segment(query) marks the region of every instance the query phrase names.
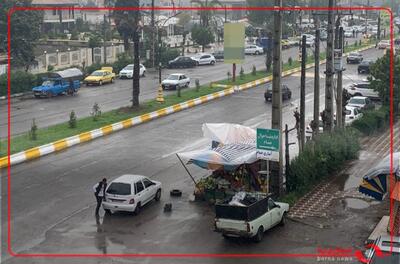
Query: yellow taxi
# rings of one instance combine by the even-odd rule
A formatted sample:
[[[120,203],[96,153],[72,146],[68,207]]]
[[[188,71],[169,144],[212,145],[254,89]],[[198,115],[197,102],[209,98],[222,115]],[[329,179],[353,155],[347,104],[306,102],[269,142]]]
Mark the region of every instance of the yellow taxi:
[[[99,70],[97,70],[93,72],[88,76],[84,79],[84,83],[88,86],[89,84],[93,85],[92,84],[102,85],[105,83],[113,83],[115,79],[115,74],[112,67],[103,67]]]
[[[283,49],[287,49],[290,48],[290,44],[288,40],[281,40],[281,45]]]

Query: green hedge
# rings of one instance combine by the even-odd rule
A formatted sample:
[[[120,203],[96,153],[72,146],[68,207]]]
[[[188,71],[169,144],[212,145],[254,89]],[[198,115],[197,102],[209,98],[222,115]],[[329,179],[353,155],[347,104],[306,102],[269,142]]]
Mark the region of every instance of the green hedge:
[[[365,111],[360,119],[355,120],[352,124],[352,127],[356,128],[358,130],[365,135],[370,135],[377,132],[381,131],[386,128],[389,124],[390,115],[389,108],[387,107],[382,107],[381,109],[375,110]]]
[[[26,92],[31,91],[34,86],[40,85],[41,81],[41,75],[35,75],[28,72],[20,71],[14,71],[16,72],[11,72],[11,94]],[[4,74],[0,75],[0,96],[3,96],[7,94],[7,74]]]
[[[343,167],[346,161],[356,158],[360,147],[358,138],[360,134],[354,129],[348,128],[344,130],[337,130],[332,133],[325,133],[320,135],[313,140],[308,142],[305,147],[304,151],[291,161],[289,171],[287,177],[288,181],[287,186],[289,196],[296,196],[298,197],[310,190],[315,184],[328,177]]]

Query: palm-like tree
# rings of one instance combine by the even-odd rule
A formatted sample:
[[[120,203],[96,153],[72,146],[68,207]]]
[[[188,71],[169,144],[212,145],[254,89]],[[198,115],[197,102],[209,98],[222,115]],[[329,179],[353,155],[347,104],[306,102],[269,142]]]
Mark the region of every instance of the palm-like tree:
[[[202,8],[207,8],[219,6],[221,7],[224,6],[221,2],[217,0],[213,0],[209,1],[207,0],[203,1],[197,0],[192,0],[191,2],[199,5],[199,7],[203,9],[198,11],[200,18],[200,25],[203,27],[209,27],[210,25],[210,23],[214,16],[213,16],[215,12],[214,10],[205,10]]]

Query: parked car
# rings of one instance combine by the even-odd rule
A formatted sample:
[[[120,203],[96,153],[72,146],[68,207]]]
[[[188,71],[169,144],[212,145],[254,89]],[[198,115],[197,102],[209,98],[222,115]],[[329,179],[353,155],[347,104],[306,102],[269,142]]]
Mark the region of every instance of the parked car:
[[[371,98],[375,99],[379,99],[379,93],[376,91],[370,88],[370,83],[368,82],[362,82],[358,83],[355,83],[349,86],[351,87],[347,88],[348,93],[352,96],[362,96]]]
[[[347,38],[352,38],[353,36],[353,32],[349,30],[350,31],[345,31],[344,33],[344,37]]]
[[[105,200],[102,204],[103,208],[109,214],[116,211],[123,211],[139,213],[141,208],[150,201],[154,200],[159,201],[161,196],[161,189],[162,185],[161,182],[151,180],[145,176],[139,175],[122,175],[110,183],[107,188],[105,194]]]
[[[347,105],[345,107],[345,114],[346,112],[345,119],[345,124],[348,125],[349,125],[356,120],[362,117],[363,116],[363,112],[362,114],[357,107],[354,107]]]
[[[212,53],[212,54],[216,60],[224,60],[224,52],[223,50],[219,50]]]
[[[64,94],[73,95],[79,91],[77,90],[81,87],[80,81],[83,77],[83,73],[77,68],[72,68],[52,73],[48,73],[48,77],[44,79],[43,83],[39,86],[33,88],[32,91],[36,98],[43,97],[50,97],[59,95]]]
[[[256,242],[260,242],[263,238],[264,232],[279,224],[284,225],[287,212],[289,211],[289,204],[285,203],[274,202],[271,198],[263,197],[255,197],[251,199],[250,198],[248,203],[241,203],[237,201],[234,203],[228,202],[217,204],[215,206],[216,217],[215,218],[215,231],[220,232],[225,238],[234,237],[240,237],[253,238]],[[250,194],[246,193],[246,197]]]
[[[368,110],[373,109],[376,107],[368,97],[358,96],[353,96],[348,102],[346,106],[355,107],[361,110]]]
[[[370,60],[364,60],[358,65],[358,69],[357,69],[359,74],[369,74],[370,72],[370,67],[374,62]]]
[[[245,48],[245,54],[256,55],[262,54],[264,53],[264,49],[263,48],[256,45],[247,45]]]
[[[395,264],[400,263],[400,237],[397,236],[381,235],[374,242],[364,254],[366,258],[361,263],[370,264]]]
[[[126,66],[119,72],[119,76],[122,80],[122,78],[133,78],[133,74],[134,64],[130,64]],[[146,69],[144,65],[140,64],[139,65],[139,76],[140,76],[144,77],[145,75]]]
[[[291,47],[290,42],[287,40],[281,40],[281,45],[283,49],[287,49]]]
[[[347,57],[346,61],[347,61],[348,64],[353,63],[359,64],[360,63],[363,61],[363,55],[361,53],[357,52],[351,52]]]
[[[390,47],[390,41],[388,40],[382,40],[378,43],[377,48],[380,49],[389,49]]]
[[[195,60],[197,65],[214,65],[216,61],[215,57],[213,55],[205,53],[200,53],[193,56],[190,58],[193,60]]]
[[[105,83],[110,83],[114,82],[115,77],[115,73],[113,71],[112,67],[103,67],[99,70],[95,71],[89,75],[89,76],[84,79],[84,83],[88,86],[89,85],[96,84],[101,86],[102,85]]]
[[[307,127],[306,126],[305,135],[307,140],[310,140],[312,138],[313,132],[312,126],[312,122],[311,121]],[[321,117],[319,117],[318,129],[319,133],[322,133],[323,131],[323,123]]]
[[[169,90],[171,89],[175,90],[179,87],[183,88],[184,87],[188,87],[190,83],[190,78],[186,77],[184,74],[178,73],[174,73],[176,74],[171,74],[164,80],[163,80],[161,84],[163,89],[165,90]]]
[[[169,61],[167,67],[170,68],[191,68],[196,66],[197,65],[197,61],[194,60],[189,57],[183,56],[179,56],[173,60]]]
[[[292,93],[290,89],[285,85],[281,85],[282,96],[282,100],[291,99]],[[272,100],[272,85],[268,84],[266,90],[264,94],[265,101],[267,102]]]

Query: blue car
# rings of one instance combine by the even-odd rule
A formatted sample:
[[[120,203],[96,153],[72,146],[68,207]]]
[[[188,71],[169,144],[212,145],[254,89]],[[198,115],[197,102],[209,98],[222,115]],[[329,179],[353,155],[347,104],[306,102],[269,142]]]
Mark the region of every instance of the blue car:
[[[81,81],[83,77],[83,73],[79,69],[75,68],[69,69],[48,74],[48,77],[44,79],[43,84],[32,89],[34,96],[38,98],[43,97],[51,97],[63,94],[72,95],[78,92],[81,85]]]

